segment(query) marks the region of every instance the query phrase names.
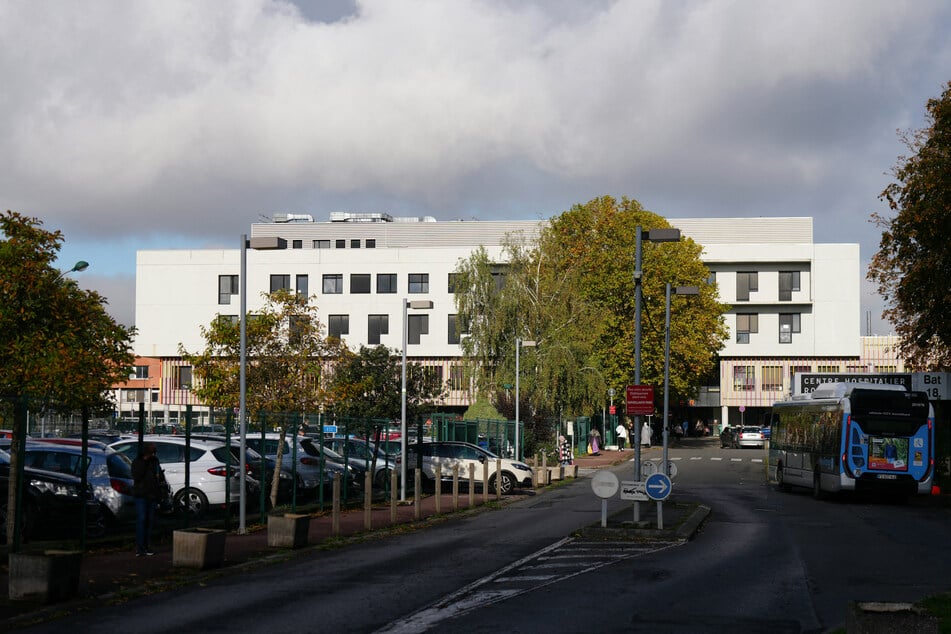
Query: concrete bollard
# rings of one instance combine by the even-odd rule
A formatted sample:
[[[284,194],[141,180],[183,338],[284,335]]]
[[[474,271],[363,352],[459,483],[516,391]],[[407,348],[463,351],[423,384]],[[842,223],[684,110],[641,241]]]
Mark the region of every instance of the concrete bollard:
[[[496,478],[495,482],[496,486],[496,500],[500,502],[502,498],[501,487],[501,459],[497,459],[496,464]]]
[[[332,533],[334,536],[338,536],[340,532],[341,497],[340,474],[336,472],[333,477],[332,494]]]
[[[364,528],[369,531],[372,527],[372,475],[369,470],[365,473],[364,494]]]
[[[483,504],[486,504],[488,501],[488,477],[490,468],[489,467],[487,460],[483,464],[483,484],[482,488],[483,496]]]
[[[414,499],[414,516],[415,520],[421,520],[421,473],[419,469],[415,469],[414,472],[414,490],[415,494]]]
[[[395,524],[397,520],[397,500],[398,498],[397,493],[398,483],[397,470],[391,470],[390,487],[390,519],[391,523]]]
[[[442,477],[442,472],[441,465],[437,465],[435,468],[435,483],[434,487],[435,503],[435,511],[437,515],[441,513],[441,499]]]
[[[469,496],[468,503],[469,508],[474,507],[474,502],[475,482],[474,471],[475,469],[474,464],[470,463],[469,466],[468,491]]]
[[[453,511],[457,511],[459,506],[459,467],[457,463],[456,465],[453,465],[453,473],[452,496],[452,507]]]

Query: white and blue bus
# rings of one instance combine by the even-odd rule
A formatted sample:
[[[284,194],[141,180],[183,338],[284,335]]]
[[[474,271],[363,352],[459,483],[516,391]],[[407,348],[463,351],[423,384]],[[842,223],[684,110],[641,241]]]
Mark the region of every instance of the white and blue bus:
[[[827,383],[806,394],[796,395],[790,400],[774,403],[770,415],[771,436],[769,449],[768,476],[782,491],[794,486],[811,487],[814,497],[821,498],[828,492],[851,491],[870,491],[896,498],[931,494],[934,471],[934,414],[925,392],[907,391],[898,385],[873,385],[861,383]]]

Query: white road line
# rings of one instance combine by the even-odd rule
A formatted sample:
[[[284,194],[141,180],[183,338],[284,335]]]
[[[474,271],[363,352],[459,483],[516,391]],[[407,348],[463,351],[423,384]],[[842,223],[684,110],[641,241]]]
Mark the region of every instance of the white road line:
[[[744,460],[741,458],[731,458],[731,462],[741,462]]]
[[[690,457],[690,460],[701,460],[704,458],[700,456],[693,456],[695,457]]]
[[[751,459],[751,462],[757,463],[761,463],[764,462],[763,459],[758,458],[755,458]]]
[[[714,457],[710,459],[713,461],[720,461],[723,459],[720,457]]]

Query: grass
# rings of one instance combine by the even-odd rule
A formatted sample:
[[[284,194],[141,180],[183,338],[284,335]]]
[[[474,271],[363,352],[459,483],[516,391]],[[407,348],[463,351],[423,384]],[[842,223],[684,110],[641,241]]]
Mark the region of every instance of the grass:
[[[941,594],[926,598],[916,604],[918,606],[923,608],[929,614],[939,619],[939,630],[944,634],[951,634],[951,593],[943,593]]]

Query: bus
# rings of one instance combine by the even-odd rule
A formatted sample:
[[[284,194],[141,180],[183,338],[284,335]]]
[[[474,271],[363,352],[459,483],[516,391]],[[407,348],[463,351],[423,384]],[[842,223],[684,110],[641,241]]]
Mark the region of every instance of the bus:
[[[789,400],[774,403],[770,413],[771,436],[768,454],[768,479],[786,492],[793,486],[811,488],[816,499],[841,491],[869,491],[897,499],[931,494],[935,468],[934,451],[934,414],[925,392],[905,391],[902,386],[843,382],[822,384],[811,393],[796,395]]]

